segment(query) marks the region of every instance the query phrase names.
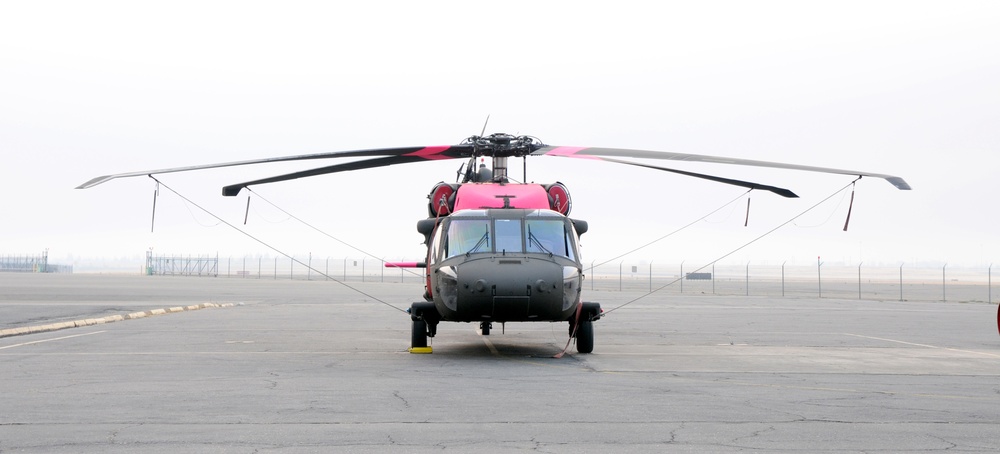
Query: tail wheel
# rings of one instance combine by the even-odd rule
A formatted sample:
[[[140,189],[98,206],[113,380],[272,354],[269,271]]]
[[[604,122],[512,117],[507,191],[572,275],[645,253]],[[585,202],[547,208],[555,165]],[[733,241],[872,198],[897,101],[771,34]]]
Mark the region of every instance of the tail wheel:
[[[423,320],[413,320],[412,324],[411,339],[411,348],[427,348],[427,322]]]
[[[576,345],[578,353],[592,353],[594,346],[594,330],[592,321],[584,321],[579,324],[576,335]]]

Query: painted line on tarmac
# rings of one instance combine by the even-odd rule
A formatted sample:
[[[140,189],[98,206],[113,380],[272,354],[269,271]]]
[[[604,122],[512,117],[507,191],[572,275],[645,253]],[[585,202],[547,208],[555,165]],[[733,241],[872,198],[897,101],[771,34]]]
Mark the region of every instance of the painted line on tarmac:
[[[490,340],[484,336],[483,338],[482,338],[484,342],[494,356],[499,356],[499,352]]]
[[[848,333],[843,333],[845,335],[889,342],[934,349],[939,349],[957,352],[981,355],[1000,358],[1000,355],[986,352],[960,349],[915,343],[904,341],[863,335]]]
[[[22,335],[50,332],[65,329],[97,325],[167,314],[211,308],[222,308],[235,307],[235,303],[203,303],[196,305],[171,307],[131,313],[124,315],[115,315],[98,318],[91,318],[72,321],[0,330],[0,338]]]
[[[8,349],[18,347],[42,343],[61,340],[103,333],[107,332],[106,330],[102,330],[102,331],[66,336],[55,338],[47,339],[16,344],[0,347],[0,350]]]

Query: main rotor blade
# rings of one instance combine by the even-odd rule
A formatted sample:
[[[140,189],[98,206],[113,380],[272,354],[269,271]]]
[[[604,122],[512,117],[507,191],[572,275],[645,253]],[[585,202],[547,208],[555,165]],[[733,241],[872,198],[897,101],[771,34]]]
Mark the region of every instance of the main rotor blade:
[[[798,198],[798,195],[788,189],[751,182],[720,177],[668,168],[621,160],[610,158],[603,158],[602,156],[601,161],[611,162],[648,168],[699,178],[726,184],[761,190],[766,190],[787,198]]]
[[[458,158],[471,156],[473,148],[471,145],[454,145],[450,146],[430,146],[375,149],[332,152],[259,159],[212,164],[122,173],[96,177],[80,185],[75,189],[86,189],[114,179],[120,178],[199,170],[239,166],[255,164],[322,159],[375,156],[410,157],[415,161]]]
[[[246,186],[277,182],[319,175],[393,165],[416,162],[427,160],[427,156],[407,155],[393,156],[357,161],[301,171],[227,186],[223,187],[223,196],[236,196]],[[432,159],[452,159],[443,156]]]
[[[763,161],[703,155],[614,148],[550,146],[544,146],[530,154],[535,155],[542,155],[596,159],[603,157],[623,157],[713,163],[750,166],[775,168],[870,177],[882,178],[901,190],[911,190],[909,184],[899,177],[890,175],[859,171],[801,165]]]

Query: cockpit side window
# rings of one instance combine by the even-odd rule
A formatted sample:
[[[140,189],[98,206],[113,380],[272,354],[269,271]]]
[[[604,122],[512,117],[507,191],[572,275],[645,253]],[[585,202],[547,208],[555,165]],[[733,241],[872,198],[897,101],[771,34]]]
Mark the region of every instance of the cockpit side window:
[[[448,226],[447,237],[444,246],[444,257],[446,258],[468,253],[485,252],[491,252],[493,240],[490,228],[490,223],[489,219],[453,219]]]

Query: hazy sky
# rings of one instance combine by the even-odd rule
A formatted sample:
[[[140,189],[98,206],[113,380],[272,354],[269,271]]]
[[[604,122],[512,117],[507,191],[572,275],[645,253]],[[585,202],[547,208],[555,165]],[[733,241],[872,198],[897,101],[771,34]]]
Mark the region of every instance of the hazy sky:
[[[155,182],[144,177],[113,181],[88,190],[72,189],[93,176],[130,171],[350,149],[452,144],[479,132],[489,114],[488,131],[533,135],[552,145],[620,147],[716,155],[881,172],[904,177],[915,190],[899,191],[884,181],[865,178],[857,184],[850,229],[842,232],[850,190],[729,258],[735,262],[828,261],[986,265],[1000,261],[1000,212],[996,180],[1000,162],[1000,18],[999,2],[359,2],[346,6],[324,2],[23,2],[0,2],[0,255],[49,252],[56,263],[87,257],[141,256],[150,247],[159,253],[241,255],[274,253],[161,188],[154,232],[149,229]],[[646,169],[555,158],[536,158],[528,161],[528,181],[566,183],[574,198],[573,216],[590,221],[590,232],[583,237],[585,262],[607,260],[689,223],[733,199],[739,200],[707,219],[628,258],[638,260],[703,262],[723,255],[791,218],[851,182],[850,177],[701,164],[676,167],[791,188],[803,197],[794,201],[754,190],[747,228],[744,190]],[[415,222],[426,214],[426,194],[437,181],[453,181],[460,161],[443,161],[339,174],[255,187],[258,194],[334,236],[383,258],[416,260],[423,252]],[[318,165],[306,163],[162,175],[163,183],[286,253],[322,257],[360,256],[356,252],[299,224],[257,198],[251,202],[248,225],[242,226],[247,197],[222,198],[221,186]],[[521,160],[511,162],[514,178],[521,178]]]

